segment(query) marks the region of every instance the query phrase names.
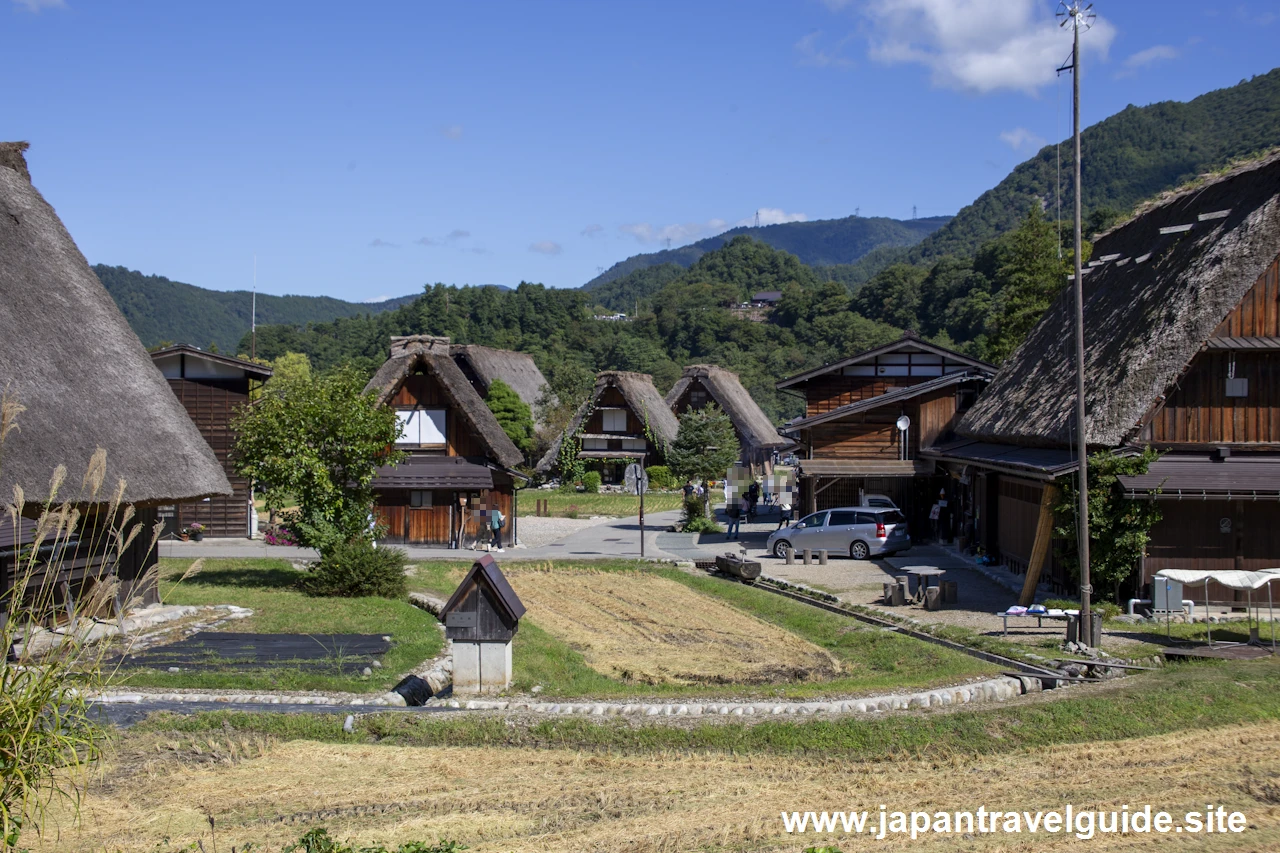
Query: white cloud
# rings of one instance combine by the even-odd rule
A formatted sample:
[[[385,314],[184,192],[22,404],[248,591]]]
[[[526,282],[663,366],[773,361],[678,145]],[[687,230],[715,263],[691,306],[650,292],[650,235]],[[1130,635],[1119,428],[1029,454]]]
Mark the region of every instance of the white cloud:
[[[382,240],[381,238],[374,238],[368,245],[372,248],[399,248],[399,244],[394,243]]]
[[[839,41],[832,47],[828,48],[823,46],[822,41],[823,32],[815,31],[804,36],[795,43],[794,48],[801,55],[800,64],[822,67],[836,67],[845,68],[853,66],[854,62],[850,59],[841,55],[844,48],[853,37],[847,36]]]
[[[1120,77],[1131,76],[1141,69],[1161,61],[1175,59],[1180,56],[1180,52],[1174,47],[1167,45],[1156,45],[1131,55],[1123,61],[1122,68],[1115,76]]]
[[[386,302],[392,298],[390,295],[380,295],[378,296],[363,300],[360,301],[365,304]]]
[[[563,249],[558,243],[548,240],[544,240],[533,243],[527,249],[532,252],[549,255],[558,255],[562,253]]]
[[[1056,69],[1070,57],[1071,32],[1047,11],[1049,6],[1037,0],[871,0],[859,7],[872,25],[870,56],[886,64],[909,63],[923,65],[931,70],[933,85],[984,94],[1001,90],[1012,90],[1033,94],[1056,79]],[[1114,26],[1099,16],[1089,31],[1081,34],[1082,49],[1097,57],[1105,58],[1116,33]]]
[[[66,4],[65,0],[13,0],[14,5],[23,8],[27,11],[36,14],[46,9],[57,9],[66,8]]]
[[[452,125],[441,128],[441,132],[447,139],[457,140],[461,138],[464,131],[463,126],[459,125]]]
[[[429,247],[440,246],[457,242],[471,237],[471,232],[460,229],[454,229],[442,238],[437,239],[425,236],[413,241],[417,244]]]
[[[601,234],[604,230],[603,226],[599,224],[589,224],[580,232],[583,237],[593,238]]]
[[[1020,126],[1010,130],[1001,132],[998,137],[1016,152],[1032,152],[1037,151],[1047,142],[1044,138]]]
[[[695,223],[675,224],[657,227],[647,223],[635,223],[619,226],[619,231],[632,236],[641,243],[672,243],[683,244],[707,235],[722,232],[728,225],[727,221],[716,218],[703,223]]]
[[[759,225],[764,226],[795,222],[803,222],[809,220],[805,213],[788,213],[778,208],[760,208],[757,212],[759,216]],[[754,226],[757,218],[753,215],[736,223],[737,226]]]

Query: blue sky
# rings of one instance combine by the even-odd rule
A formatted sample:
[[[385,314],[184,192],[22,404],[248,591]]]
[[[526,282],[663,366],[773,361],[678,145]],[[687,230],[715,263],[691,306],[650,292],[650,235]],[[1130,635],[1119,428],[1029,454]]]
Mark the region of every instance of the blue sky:
[[[0,101],[0,138],[29,140],[33,180],[59,212],[91,263],[118,264],[215,289],[248,288],[256,256],[260,291],[334,296],[357,301],[414,293],[428,282],[578,285],[631,254],[692,241],[763,213],[764,222],[877,214],[899,218],[955,213],[1037,149],[1070,131],[1070,81],[1052,74],[1070,48],[1053,26],[1050,0],[872,0],[396,3],[0,0],[0,49],[10,73]],[[1099,0],[1097,26],[1085,36],[1084,117],[1088,125],[1132,104],[1193,97],[1273,68],[1280,21],[1274,3]]]

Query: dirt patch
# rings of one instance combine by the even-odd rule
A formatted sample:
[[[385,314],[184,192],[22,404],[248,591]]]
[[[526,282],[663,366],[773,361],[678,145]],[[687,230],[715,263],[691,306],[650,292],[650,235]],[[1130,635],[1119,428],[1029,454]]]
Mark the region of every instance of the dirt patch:
[[[200,840],[212,850],[207,814],[216,821],[218,850],[252,841],[276,850],[312,826],[324,824],[334,835],[367,844],[454,837],[476,853],[546,851],[631,851],[635,853],[694,850],[798,851],[810,845],[835,844],[842,850],[1151,850],[1174,841],[1169,835],[1100,835],[1085,843],[1069,835],[924,835],[918,840],[837,834],[785,835],[780,810],[879,809],[947,811],[986,809],[1119,809],[1147,803],[1179,815],[1213,804],[1246,814],[1251,828],[1243,834],[1192,837],[1178,850],[1280,850],[1280,812],[1269,791],[1280,770],[1280,722],[1265,723],[1126,741],[1077,745],[979,758],[942,754],[926,760],[851,763],[840,756],[776,756],[583,754],[562,750],[423,748],[253,742],[234,747],[223,740],[173,743],[154,735],[138,736],[145,762],[135,758],[109,789],[91,789],[83,802],[84,829],[50,827],[43,839],[29,839],[38,851],[153,850],[166,837],[173,850]]]
[[[829,679],[840,672],[840,663],[834,656],[806,640],[669,579],[639,572],[551,571],[523,570],[509,574],[512,584],[527,607],[532,621],[582,654],[589,666],[611,677],[644,683],[766,683]]]

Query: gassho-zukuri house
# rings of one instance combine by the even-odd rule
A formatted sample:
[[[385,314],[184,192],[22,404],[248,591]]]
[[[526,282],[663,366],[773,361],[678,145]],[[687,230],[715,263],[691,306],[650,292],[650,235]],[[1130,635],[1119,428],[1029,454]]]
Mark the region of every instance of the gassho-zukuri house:
[[[733,425],[740,447],[740,461],[754,475],[771,472],[774,454],[792,445],[791,441],[782,438],[773,424],[743,386],[737,374],[714,365],[692,365],[684,368],[683,374],[666,396],[666,403],[677,417],[691,410],[700,410],[710,403],[714,403],[727,414]]]
[[[804,397],[805,414],[779,431],[799,444],[797,472],[801,513],[861,504],[866,494],[887,494],[905,513],[915,536],[930,528],[930,512],[941,490],[948,488],[947,478],[937,476],[933,459],[922,457],[920,449],[950,437],[962,414],[970,408],[995,371],[994,366],[906,334],[903,338],[782,380],[777,389]]]
[[[536,425],[541,425],[539,404],[547,393],[548,383],[532,357],[524,353],[478,345],[452,344],[450,351],[452,358],[481,397],[485,397],[493,380],[500,380],[510,387],[522,401],[529,406]],[[554,404],[554,396],[546,401]]]
[[[1280,159],[1273,156],[1169,199],[1098,239],[1084,277],[1086,436],[1089,452],[1108,450],[1125,453],[1152,446],[1163,454],[1146,475],[1119,478],[1128,496],[1158,502],[1164,518],[1153,527],[1146,555],[1127,586],[1134,593],[1162,569],[1255,570],[1280,566]],[[1057,589],[1075,589],[1045,540],[1052,531],[1046,492],[1075,468],[1074,310],[1071,289],[1067,287],[959,424],[960,440],[923,452],[965,484],[965,532],[1007,565],[1037,573]],[[1216,590],[1215,598],[1234,599],[1231,590]]]
[[[399,465],[379,468],[373,482],[378,520],[386,527],[383,542],[457,547],[467,538],[485,539],[489,511],[500,510],[507,519],[504,538],[515,543],[518,531],[515,480],[524,478],[515,470],[524,459],[453,358],[449,337],[418,336],[391,337],[390,356],[365,388],[376,393],[380,404],[395,408],[403,429],[396,446],[409,454]]]
[[[577,412],[564,433],[556,440],[536,467],[540,474],[559,470],[562,449],[566,441],[575,442],[574,450],[587,469],[600,472],[603,484],[623,483],[627,464],[638,463],[646,467],[665,463],[667,449],[676,437],[680,424],[648,374],[620,371],[606,371],[598,374],[592,394]]]
[[[82,513],[77,536],[58,561],[60,577],[35,577],[29,591],[48,581],[76,596],[90,583],[119,582],[114,595],[115,609],[156,601],[155,583],[146,581],[156,556],[149,546],[159,506],[231,495],[232,489],[219,462],[49,204],[32,185],[24,155],[27,143],[2,143],[0,151],[0,281],[0,392],[24,408],[4,441],[0,480],[0,501],[11,502],[17,485],[25,492],[24,514],[35,519],[50,496],[51,476],[60,464],[68,471],[56,500],[73,502]],[[102,545],[91,551],[96,529],[117,520],[105,517],[109,501],[123,480],[123,503],[136,509],[131,523],[142,528],[118,561],[113,552],[104,566]],[[14,546],[31,534],[29,524],[16,530],[5,512],[0,523],[12,529],[0,544],[0,620],[6,619]],[[105,451],[105,476],[97,494],[81,483],[99,450]]]

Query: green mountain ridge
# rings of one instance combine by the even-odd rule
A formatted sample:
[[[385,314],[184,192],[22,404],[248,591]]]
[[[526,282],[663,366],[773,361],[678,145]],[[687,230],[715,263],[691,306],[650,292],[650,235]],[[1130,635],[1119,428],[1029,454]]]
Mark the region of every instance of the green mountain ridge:
[[[152,347],[164,342],[191,344],[204,348],[214,345],[221,351],[233,353],[251,325],[252,295],[250,291],[216,291],[154,275],[149,275],[123,267],[98,264],[93,269],[145,346]],[[418,295],[410,295],[374,303],[354,303],[330,297],[291,295],[281,296],[259,293],[256,299],[256,318],[259,327],[274,324],[299,325],[330,321],[338,318],[380,313],[414,301]]]

